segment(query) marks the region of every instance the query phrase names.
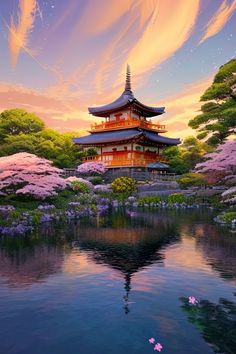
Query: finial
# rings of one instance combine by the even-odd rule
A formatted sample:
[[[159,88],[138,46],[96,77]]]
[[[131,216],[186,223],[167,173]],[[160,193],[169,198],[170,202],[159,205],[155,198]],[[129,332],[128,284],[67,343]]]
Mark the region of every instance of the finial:
[[[131,91],[131,73],[129,64],[127,64],[126,73],[126,78],[125,87],[125,91]]]

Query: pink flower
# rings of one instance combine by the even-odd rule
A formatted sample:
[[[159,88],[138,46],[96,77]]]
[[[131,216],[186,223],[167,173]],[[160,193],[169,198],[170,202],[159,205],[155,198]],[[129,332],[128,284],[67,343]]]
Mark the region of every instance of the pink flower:
[[[23,195],[29,195],[38,199],[42,199],[56,195],[57,195],[57,191],[65,189],[70,184],[65,179],[61,177],[63,171],[53,166],[51,161],[44,159],[32,154],[23,152],[4,157],[0,157],[0,192],[7,194],[13,193]]]
[[[149,341],[150,344],[154,344],[155,340],[154,338],[150,338]]]
[[[198,300],[193,296],[189,296],[188,300],[189,304],[194,305],[198,304]]]
[[[157,351],[161,352],[161,351],[163,347],[160,343],[158,343],[154,346],[154,350]]]

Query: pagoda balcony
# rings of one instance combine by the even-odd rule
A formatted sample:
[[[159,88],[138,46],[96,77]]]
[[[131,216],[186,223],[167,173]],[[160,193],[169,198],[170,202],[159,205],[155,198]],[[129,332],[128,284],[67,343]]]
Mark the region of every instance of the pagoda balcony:
[[[130,118],[126,120],[112,121],[103,122],[99,124],[95,123],[91,125],[90,133],[98,132],[124,129],[135,128],[141,128],[151,130],[159,133],[163,133],[167,132],[165,125],[163,125],[156,123],[152,123],[152,121],[133,119],[134,118]]]
[[[84,158],[83,162],[92,162],[96,161],[103,162],[105,166],[109,168],[116,167],[144,167],[149,164],[152,163],[159,161],[160,162],[166,162],[163,156],[160,155],[155,153],[148,153],[130,152],[128,151],[124,153],[114,154],[105,154],[88,157]],[[108,159],[110,155],[111,159]]]

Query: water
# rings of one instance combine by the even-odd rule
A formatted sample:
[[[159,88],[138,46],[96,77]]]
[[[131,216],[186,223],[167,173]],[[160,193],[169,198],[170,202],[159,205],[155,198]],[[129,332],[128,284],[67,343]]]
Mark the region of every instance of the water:
[[[145,354],[153,352],[153,346],[147,342],[152,336],[163,345],[163,353],[205,353],[236,353],[235,334],[236,324],[235,320],[236,236],[225,229],[211,222],[212,216],[206,211],[193,211],[139,212],[135,215],[115,214],[111,217],[90,222],[53,229],[47,228],[39,234],[22,239],[5,239],[0,242],[0,354],[127,354]],[[189,306],[186,299],[191,294],[201,301],[198,307]]]

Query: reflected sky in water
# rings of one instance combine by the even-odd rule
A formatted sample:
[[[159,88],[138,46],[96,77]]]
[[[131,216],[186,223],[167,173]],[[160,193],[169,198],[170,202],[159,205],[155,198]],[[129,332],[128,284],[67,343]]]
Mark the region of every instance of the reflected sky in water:
[[[96,352],[100,354],[151,353],[153,349],[147,339],[153,336],[163,344],[165,353],[212,353],[214,349],[211,333],[204,334],[189,319],[182,307],[181,298],[191,295],[216,305],[221,297],[234,303],[236,271],[236,238],[226,229],[211,223],[212,216],[204,211],[187,211],[139,212],[135,215],[115,214],[108,218],[51,228],[45,228],[38,233],[27,238],[11,239],[3,239],[0,243],[0,353],[29,354],[33,353],[56,354],[88,354]]]

